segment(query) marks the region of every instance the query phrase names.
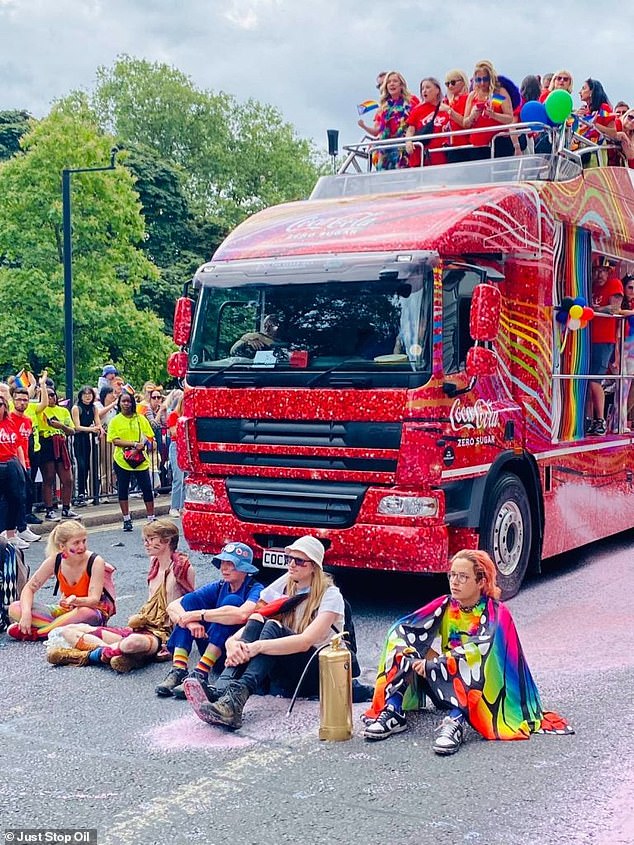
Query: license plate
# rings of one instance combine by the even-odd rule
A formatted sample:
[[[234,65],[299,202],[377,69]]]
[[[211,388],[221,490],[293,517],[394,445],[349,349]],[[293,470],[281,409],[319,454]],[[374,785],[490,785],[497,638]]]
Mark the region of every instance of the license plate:
[[[262,562],[264,567],[280,569],[286,569],[286,555],[284,550],[276,549],[268,549],[263,551],[263,558]]]

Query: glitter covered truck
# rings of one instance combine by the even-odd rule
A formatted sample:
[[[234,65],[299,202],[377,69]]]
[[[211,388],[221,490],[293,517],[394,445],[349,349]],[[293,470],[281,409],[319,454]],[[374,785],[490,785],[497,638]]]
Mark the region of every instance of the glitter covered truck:
[[[542,559],[634,526],[631,504],[634,474],[632,436],[618,424],[603,437],[585,435],[584,408],[589,362],[590,328],[585,322],[557,321],[558,306],[578,297],[590,301],[592,257],[612,255],[624,270],[634,264],[634,191],[628,169],[607,167],[582,170],[580,157],[562,148],[559,153],[382,172],[350,172],[363,152],[353,149],[343,173],[321,178],[309,200],[268,208],[239,225],[194,277],[195,309],[187,294],[176,304],[175,339],[183,348],[170,359],[169,371],[187,379],[188,388],[179,430],[179,461],[188,470],[183,526],[191,547],[212,553],[230,538],[250,544],[263,566],[283,566],[282,548],[293,538],[308,532],[324,541],[330,566],[426,573],[446,570],[449,555],[463,547],[484,547],[494,557],[506,597],[517,591],[526,572],[538,570]]]

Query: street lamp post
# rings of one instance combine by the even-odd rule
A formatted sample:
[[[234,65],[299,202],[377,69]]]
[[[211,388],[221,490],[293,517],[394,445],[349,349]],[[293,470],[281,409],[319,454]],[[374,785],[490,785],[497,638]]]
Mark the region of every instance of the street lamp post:
[[[115,161],[118,150],[115,146],[111,151],[111,160],[108,166],[88,168],[66,168],[62,170],[62,200],[63,222],[63,261],[64,283],[65,359],[66,387],[66,398],[72,402],[74,386],[74,347],[73,324],[73,294],[72,261],[71,212],[71,174],[78,173],[107,171],[115,169]]]

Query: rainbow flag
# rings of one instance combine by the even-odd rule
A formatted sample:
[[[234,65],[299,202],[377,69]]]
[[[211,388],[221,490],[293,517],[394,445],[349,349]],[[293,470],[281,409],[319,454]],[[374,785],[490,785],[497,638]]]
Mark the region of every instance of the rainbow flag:
[[[493,93],[490,99],[491,99],[492,104],[496,104],[500,105],[504,103],[506,98],[503,94],[499,93]]]
[[[365,114],[378,108],[379,105],[377,101],[371,100],[367,100],[357,105],[358,114],[361,115]]]
[[[27,372],[24,368],[16,374],[15,379],[15,386],[21,388],[29,388],[29,381]]]

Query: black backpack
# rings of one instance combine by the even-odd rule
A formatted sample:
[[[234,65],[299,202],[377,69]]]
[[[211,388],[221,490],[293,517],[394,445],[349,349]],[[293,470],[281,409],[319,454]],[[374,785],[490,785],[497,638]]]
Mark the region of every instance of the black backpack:
[[[19,600],[21,592],[28,580],[30,574],[28,565],[24,562],[23,552],[7,542],[4,538],[0,537],[0,631],[5,631],[9,624],[8,607],[11,603]]]
[[[344,626],[343,630],[348,633],[343,639],[351,653],[352,673],[352,677],[355,678],[361,674],[360,666],[357,657],[357,645],[356,634],[352,614],[352,609],[350,604],[347,599],[343,598],[344,604]],[[332,626],[333,631],[338,632],[336,626]]]

